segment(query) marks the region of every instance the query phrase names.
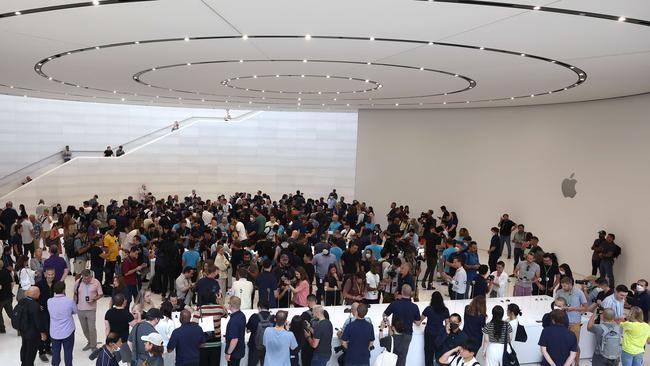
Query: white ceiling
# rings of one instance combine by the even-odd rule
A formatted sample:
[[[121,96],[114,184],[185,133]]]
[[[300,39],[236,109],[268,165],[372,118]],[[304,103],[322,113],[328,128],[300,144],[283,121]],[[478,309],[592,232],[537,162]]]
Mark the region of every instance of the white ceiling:
[[[0,14],[22,11],[23,15],[0,17],[0,94],[99,102],[231,108],[349,110],[368,108],[461,108],[559,103],[618,97],[650,92],[650,26],[555,12],[462,3],[404,0],[304,1],[159,0],[129,3],[104,4],[30,13],[30,9],[81,2],[76,0],[5,0],[0,3]],[[513,0],[514,4],[548,7],[650,21],[650,2],[634,0],[605,1],[601,0]],[[62,55],[44,63],[41,74],[35,71],[35,64],[54,55]],[[236,89],[223,86],[220,81],[238,78],[228,84],[261,91]],[[350,92],[374,87],[365,79],[381,84],[381,88],[363,93]],[[578,72],[586,72],[586,81],[578,82]],[[323,92],[319,94],[301,94],[297,91]],[[279,78],[253,76],[279,74]],[[451,45],[426,44],[437,41]],[[125,43],[114,47],[103,47],[115,43]]]

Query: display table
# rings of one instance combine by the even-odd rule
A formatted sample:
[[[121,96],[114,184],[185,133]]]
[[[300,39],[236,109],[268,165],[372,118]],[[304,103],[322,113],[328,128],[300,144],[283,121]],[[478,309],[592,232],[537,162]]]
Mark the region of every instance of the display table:
[[[550,305],[553,299],[547,296],[531,296],[525,297],[487,298],[487,312],[489,321],[492,307],[500,305],[506,309],[510,303],[516,303],[520,308],[523,314],[519,319],[520,324],[525,327],[529,340],[525,343],[517,342],[512,343],[521,364],[534,363],[540,363],[542,359],[540,349],[537,344],[543,328],[541,322],[543,315],[551,310]],[[424,326],[414,326],[414,331],[407,358],[407,365],[424,365]],[[375,348],[371,353],[371,365],[384,348],[379,346],[378,325],[382,319],[382,315],[388,304],[379,304],[370,306],[367,316],[372,320],[375,331]],[[589,333],[586,328],[588,317],[584,315],[580,342],[581,358],[591,359],[594,350],[595,340],[593,334]],[[343,311],[350,306],[330,306],[325,308],[329,314],[329,318],[334,328],[340,329],[350,314]],[[465,306],[469,304],[470,300],[449,300],[444,302],[451,313],[457,313],[463,315]],[[289,321],[293,316],[302,314],[308,308],[291,308],[287,309],[272,309],[272,314],[278,310],[286,310],[289,314]],[[333,348],[340,345],[335,329],[332,344]],[[428,302],[417,302],[421,312],[428,306]],[[328,365],[338,365],[336,360],[338,356],[333,354]],[[228,319],[223,319],[221,327],[224,337]],[[255,310],[242,310],[248,320]],[[226,347],[225,342],[222,347],[222,365],[226,364],[223,358],[223,353]],[[483,364],[480,351],[476,358]],[[242,360],[242,365],[246,365],[247,357]]]

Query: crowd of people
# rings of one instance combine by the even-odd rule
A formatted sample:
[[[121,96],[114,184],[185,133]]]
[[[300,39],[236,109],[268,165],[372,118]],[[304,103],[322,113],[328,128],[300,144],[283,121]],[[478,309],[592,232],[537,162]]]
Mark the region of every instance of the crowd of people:
[[[508,285],[513,284],[513,296],[547,295],[555,298],[552,311],[546,315],[539,343],[543,365],[578,365],[581,314],[588,310],[594,314],[587,327],[597,338],[593,364],[637,366],[642,362],[646,342],[650,342],[650,298],[647,280],[640,279],[630,287],[614,283],[613,265],[622,251],[613,234],[601,231],[591,247],[593,275],[577,282],[569,265],[540,247],[539,238],[503,214],[494,228],[485,261],[466,227],[461,227],[457,213],[442,206],[438,216],[431,210],[413,216],[408,207],[391,203],[384,230],[372,207],[359,201],[348,202],[334,190],[325,198],[307,198],[299,191],[274,200],[262,191],[203,199],[194,190],[185,197],[156,198],[142,186],[138,197],[100,204],[97,194],[77,207],[47,206],[42,200],[30,215],[22,204],[17,211],[9,201],[0,214],[0,237],[4,245],[0,265],[0,312],[3,308],[22,339],[20,357],[22,365],[33,365],[36,357],[59,366],[63,347],[63,363],[72,365],[76,315],[87,343],[83,349],[99,365],[219,365],[222,350],[229,365],[238,365],[247,354],[248,365],[325,365],[335,352],[340,365],[368,365],[375,340],[393,356],[397,365],[405,365],[414,327],[424,324],[424,365],[444,364],[476,366],[479,351],[488,366],[503,365],[506,356],[514,358],[510,342],[525,341],[525,332],[517,319],[523,312],[516,303],[493,307],[489,323],[485,298],[508,296]],[[336,305],[348,305],[352,316],[338,329],[330,322],[327,308]],[[367,313],[370,305],[388,302],[377,333]],[[109,310],[104,315],[104,344],[98,343],[97,302],[109,301]],[[453,300],[472,299],[462,315],[446,309],[444,295]],[[421,312],[416,304],[423,289],[431,293],[428,306]],[[289,317],[287,311],[274,309],[292,307],[307,308],[300,316]],[[514,268],[509,276],[501,256],[514,257]],[[241,310],[258,309],[248,320]],[[72,297],[66,296],[66,278],[72,286]],[[221,330],[221,319],[229,318],[224,334]],[[334,335],[342,346],[332,349]],[[0,333],[7,332],[0,316]],[[160,305],[155,304],[154,294],[160,295]]]

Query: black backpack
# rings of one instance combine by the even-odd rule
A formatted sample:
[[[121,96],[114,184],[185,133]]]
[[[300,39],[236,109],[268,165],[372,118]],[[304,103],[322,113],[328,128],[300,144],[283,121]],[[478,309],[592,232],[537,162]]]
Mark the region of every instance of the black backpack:
[[[612,254],[612,258],[614,259],[618,258],[621,254],[622,250],[620,246],[616,244],[614,244],[614,250]]]
[[[29,326],[29,316],[27,313],[27,306],[26,301],[31,301],[26,299],[21,299],[16,305],[13,309],[11,317],[11,323],[12,327],[18,331],[22,332],[26,331]]]

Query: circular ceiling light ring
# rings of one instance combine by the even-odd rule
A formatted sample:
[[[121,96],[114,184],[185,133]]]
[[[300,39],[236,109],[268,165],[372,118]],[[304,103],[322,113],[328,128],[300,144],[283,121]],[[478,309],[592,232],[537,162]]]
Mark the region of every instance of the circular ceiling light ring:
[[[223,80],[218,84],[237,90],[244,91],[249,91],[267,93],[273,93],[317,95],[346,94],[355,93],[362,93],[371,92],[381,88],[381,83],[371,80],[345,76],[306,74],[273,74],[271,75],[263,75],[241,76],[234,77]],[[351,80],[373,85],[371,88],[345,91],[317,91],[307,90],[295,91],[283,90],[261,89],[246,88],[237,86],[232,84],[232,81],[239,80],[272,78],[274,79],[283,77],[286,78],[315,78],[328,79]]]

